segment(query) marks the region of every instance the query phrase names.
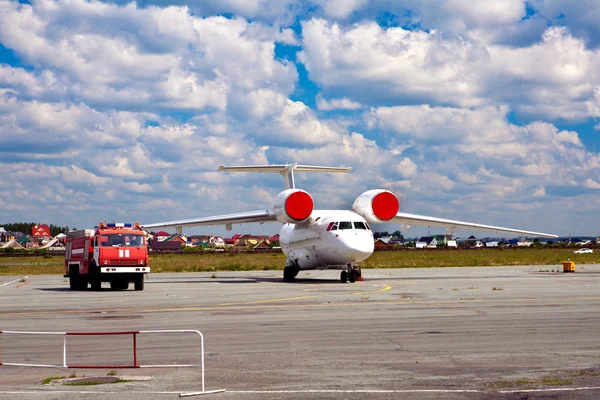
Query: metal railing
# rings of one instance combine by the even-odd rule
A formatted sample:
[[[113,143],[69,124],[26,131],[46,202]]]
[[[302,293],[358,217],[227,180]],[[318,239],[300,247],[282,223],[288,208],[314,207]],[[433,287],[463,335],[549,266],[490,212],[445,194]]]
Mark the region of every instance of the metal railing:
[[[0,366],[40,367],[44,368],[95,369],[118,369],[141,368],[172,368],[201,367],[202,392],[181,394],[180,397],[202,394],[216,393],[225,391],[224,389],[205,392],[204,339],[203,334],[197,330],[146,330],[103,332],[42,332],[20,331],[9,331],[3,330],[0,334],[21,335],[40,335],[63,336],[63,357],[62,364],[45,364],[23,363],[5,362],[0,359]],[[201,364],[139,364],[137,353],[137,336],[141,334],[160,334],[163,333],[195,333],[200,336],[201,354]],[[108,335],[132,335],[133,363],[126,365],[91,365],[67,364],[67,336],[106,336]]]

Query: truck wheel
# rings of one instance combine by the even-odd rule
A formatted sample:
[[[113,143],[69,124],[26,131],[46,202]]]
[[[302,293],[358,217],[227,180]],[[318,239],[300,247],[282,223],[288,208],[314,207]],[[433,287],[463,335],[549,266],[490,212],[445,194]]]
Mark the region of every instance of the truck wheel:
[[[134,287],[136,291],[143,291],[144,289],[144,277],[142,274],[134,283]]]
[[[89,273],[89,281],[91,288],[93,291],[97,291],[101,290],[101,276],[99,268],[97,267],[95,262],[93,260],[90,264]]]
[[[97,291],[101,290],[101,281],[98,276],[94,278],[92,278],[90,284],[92,290]]]
[[[69,281],[70,289],[73,290],[77,290],[78,288],[78,271],[75,266],[70,266],[69,269]]]
[[[78,290],[87,290],[88,286],[87,276],[81,275],[82,274],[78,274]]]

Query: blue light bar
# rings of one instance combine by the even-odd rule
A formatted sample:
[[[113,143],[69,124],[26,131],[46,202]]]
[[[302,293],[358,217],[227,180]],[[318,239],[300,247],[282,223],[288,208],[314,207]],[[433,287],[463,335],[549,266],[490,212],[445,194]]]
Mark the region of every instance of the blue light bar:
[[[130,223],[126,223],[125,222],[124,227],[132,227],[132,224]]]
[[[116,227],[116,224],[114,223],[107,223],[107,227]]]

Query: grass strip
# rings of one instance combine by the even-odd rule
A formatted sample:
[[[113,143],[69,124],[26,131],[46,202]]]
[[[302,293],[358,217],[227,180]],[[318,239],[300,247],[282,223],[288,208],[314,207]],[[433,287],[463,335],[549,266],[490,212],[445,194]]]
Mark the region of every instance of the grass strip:
[[[569,259],[578,264],[595,264],[600,262],[600,258],[595,254],[573,254],[573,249],[506,249],[444,250],[425,251],[421,250],[376,252],[360,264],[363,269],[376,268],[421,268],[444,267],[522,265],[560,265],[561,271],[563,261]],[[227,253],[200,252],[191,254],[151,254],[149,264],[153,273],[170,272],[202,272],[235,271],[281,270],[285,264],[285,255],[281,253]],[[50,274],[64,274],[64,259],[60,256],[55,256],[39,261],[26,258],[0,258],[0,275],[11,276]]]

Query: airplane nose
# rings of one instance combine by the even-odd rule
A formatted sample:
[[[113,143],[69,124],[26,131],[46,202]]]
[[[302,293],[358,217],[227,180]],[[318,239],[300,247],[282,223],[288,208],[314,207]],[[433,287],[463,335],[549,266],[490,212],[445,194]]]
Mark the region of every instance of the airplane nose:
[[[344,253],[351,257],[353,262],[358,262],[362,261],[366,259],[372,254],[374,249],[374,245],[373,241],[368,238],[356,237],[352,237],[344,241],[345,249]]]

